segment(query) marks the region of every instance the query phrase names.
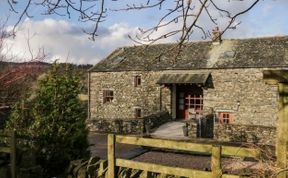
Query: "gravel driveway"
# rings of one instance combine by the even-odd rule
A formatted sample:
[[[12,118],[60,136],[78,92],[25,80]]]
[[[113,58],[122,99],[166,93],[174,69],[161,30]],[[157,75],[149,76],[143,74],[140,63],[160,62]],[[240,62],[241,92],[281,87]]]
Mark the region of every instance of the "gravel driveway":
[[[210,171],[211,157],[210,155],[199,155],[184,153],[178,153],[166,151],[158,150],[149,150],[138,146],[125,144],[116,144],[116,157],[120,158],[129,159],[142,162],[158,164],[167,166],[176,167],[195,169],[199,170]],[[271,169],[270,165],[265,163],[261,163],[256,161],[246,161],[242,158],[231,157],[222,158],[222,164],[223,172],[231,174],[255,173],[262,171],[266,171]],[[107,159],[107,134],[90,133],[88,139],[90,144],[91,144],[90,148],[92,156],[97,156],[103,159]]]
[[[156,151],[151,151],[143,154],[133,159],[135,161],[164,165],[166,166],[177,167],[207,171],[211,171],[211,156],[197,155],[177,153],[166,152]],[[243,158],[231,157],[221,158],[223,173],[227,173],[236,175],[243,174],[259,173],[261,171],[268,171],[273,168],[270,165],[264,162],[252,161],[244,161]]]
[[[97,156],[101,158],[102,159],[107,159],[107,134],[93,133],[89,133],[88,140],[90,145],[91,145],[89,149],[90,149],[92,156]],[[148,150],[138,146],[125,144],[121,144],[117,143],[116,146],[116,157],[121,158],[130,159],[135,157],[139,155],[148,151]]]

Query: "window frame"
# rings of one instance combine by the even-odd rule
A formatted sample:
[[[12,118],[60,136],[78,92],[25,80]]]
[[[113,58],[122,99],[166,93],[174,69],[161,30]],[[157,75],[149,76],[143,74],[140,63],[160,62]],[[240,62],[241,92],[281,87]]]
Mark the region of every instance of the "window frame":
[[[138,119],[136,118],[142,118],[142,109],[137,107],[138,108],[134,108],[134,118]]]
[[[184,101],[184,104],[190,109],[194,109],[194,110],[197,114],[201,114],[203,113],[203,109],[204,103],[203,105],[204,99],[203,95],[199,95],[193,94],[195,95],[189,95],[184,99],[187,100],[187,101],[188,102]],[[186,108],[185,106],[184,108]]]
[[[138,75],[134,76],[134,87],[137,87],[141,86],[142,82],[142,80],[141,75]]]
[[[103,89],[103,104],[108,103],[112,103],[114,99],[114,90],[110,89]],[[111,94],[112,92],[112,96]]]
[[[219,120],[221,124],[227,124],[231,125],[232,123],[232,112],[219,112],[218,117],[219,115]]]

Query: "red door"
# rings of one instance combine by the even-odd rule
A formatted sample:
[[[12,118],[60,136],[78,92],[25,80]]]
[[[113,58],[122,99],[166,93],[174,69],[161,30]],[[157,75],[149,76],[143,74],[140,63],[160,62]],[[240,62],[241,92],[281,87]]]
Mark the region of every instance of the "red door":
[[[196,114],[202,114],[203,110],[203,93],[202,88],[192,85],[188,85],[190,86],[178,86],[177,105],[177,118],[182,119],[189,119],[189,112],[192,112]]]
[[[203,99],[202,95],[198,95],[196,94],[192,95],[188,94],[185,98],[185,119],[189,119],[189,116],[190,112],[196,114],[202,114],[203,112]]]

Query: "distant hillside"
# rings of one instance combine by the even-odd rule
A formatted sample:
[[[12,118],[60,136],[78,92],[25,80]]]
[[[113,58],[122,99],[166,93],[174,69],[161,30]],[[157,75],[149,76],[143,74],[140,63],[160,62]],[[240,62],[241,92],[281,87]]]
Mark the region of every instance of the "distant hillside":
[[[4,62],[0,62],[0,119],[6,118],[13,104],[30,91],[32,87],[36,84],[37,78],[48,71],[53,64],[42,62],[28,62],[24,63]],[[83,86],[83,93],[87,93],[87,70],[93,66],[91,65],[83,65],[67,64],[71,67],[72,66],[74,72],[78,73],[81,78]],[[65,63],[61,63],[60,66],[64,68],[68,65]]]
[[[39,62],[27,63],[21,63],[1,62],[0,81],[0,107],[8,107],[10,106],[18,100],[28,91],[34,81],[36,81],[39,76],[46,72],[50,67],[50,65],[46,63]]]

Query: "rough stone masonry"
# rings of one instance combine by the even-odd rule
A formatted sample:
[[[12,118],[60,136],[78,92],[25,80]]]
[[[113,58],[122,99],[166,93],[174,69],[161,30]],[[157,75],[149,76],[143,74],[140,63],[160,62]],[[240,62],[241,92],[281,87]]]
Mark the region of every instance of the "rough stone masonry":
[[[177,83],[169,85],[158,85],[157,82],[162,75],[166,74],[170,75],[175,74],[193,74],[204,73],[209,74],[209,78],[200,86],[203,91],[203,111],[213,108],[217,117],[220,112],[229,112],[231,119],[230,125],[245,125],[271,127],[276,127],[279,96],[277,85],[267,85],[263,79],[263,70],[278,70],[276,69],[288,70],[288,37],[277,37],[246,39],[232,39],[224,40],[218,44],[214,44],[210,41],[202,42],[196,42],[184,44],[180,52],[174,47],[174,44],[160,44],[148,46],[143,46],[125,47],[117,49],[96,65],[89,72],[89,122],[103,120],[121,120],[126,121],[139,120],[135,116],[135,111],[139,111],[142,118],[160,112],[167,112],[175,118],[175,107],[178,108],[175,102],[179,102],[179,98],[175,97],[175,90],[173,90],[173,86],[181,87],[181,85],[188,85],[192,83]],[[113,99],[109,102],[103,102],[105,90],[109,91],[113,91]],[[135,87],[135,76],[141,76],[141,85]]]

